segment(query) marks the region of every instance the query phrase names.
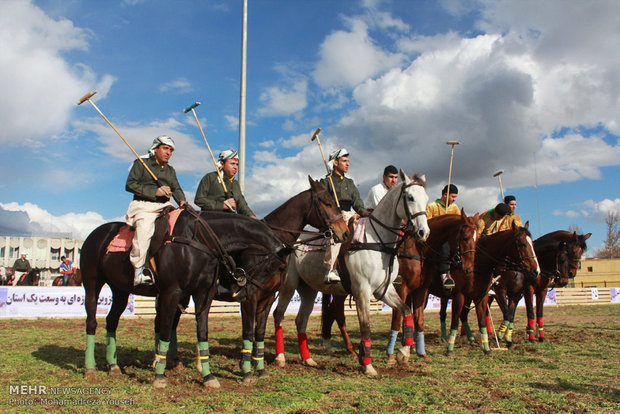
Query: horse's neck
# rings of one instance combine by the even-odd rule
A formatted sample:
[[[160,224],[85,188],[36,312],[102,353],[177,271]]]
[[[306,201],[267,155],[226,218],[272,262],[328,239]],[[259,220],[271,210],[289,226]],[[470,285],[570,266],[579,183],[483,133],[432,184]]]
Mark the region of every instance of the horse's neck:
[[[455,243],[458,226],[461,222],[459,221],[446,220],[437,226],[433,226],[428,241],[429,246],[434,249],[437,249],[443,245],[444,243],[449,242],[452,249]]]
[[[308,190],[307,194],[308,202],[304,203],[299,202],[300,198],[304,197],[305,191],[290,199],[264,218],[265,223],[269,226],[284,228],[287,230],[275,229],[274,231],[280,239],[289,244],[293,243],[297,239],[307,223],[305,222],[305,218],[308,214],[308,210],[312,208],[310,191]],[[299,206],[304,205],[308,206],[305,210]],[[296,201],[299,205],[295,206]]]
[[[391,191],[386,194],[372,214],[376,220],[382,224],[374,223],[372,219],[366,226],[365,232],[367,241],[370,242],[382,242],[386,243],[395,242],[399,236],[398,231],[394,230],[399,227],[401,220],[396,213],[397,209],[396,201],[398,201],[399,191]],[[391,228],[391,230],[385,227]]]
[[[486,236],[479,241],[477,245],[477,250],[480,250],[480,254],[476,253],[475,263],[476,273],[479,273],[483,275],[490,275],[493,269],[500,266],[504,263],[507,256],[510,241],[508,237],[500,238],[496,237],[500,233],[495,233],[494,235]],[[489,248],[493,246],[500,246],[499,251],[490,252]]]

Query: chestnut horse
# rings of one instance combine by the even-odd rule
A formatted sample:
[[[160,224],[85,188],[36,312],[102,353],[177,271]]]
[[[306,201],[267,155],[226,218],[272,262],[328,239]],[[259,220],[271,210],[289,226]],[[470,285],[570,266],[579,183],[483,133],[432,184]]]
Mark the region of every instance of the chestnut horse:
[[[440,251],[443,244],[449,242],[451,257],[449,258],[451,275],[455,282],[455,289],[462,289],[465,285],[468,277],[473,276],[475,251],[476,251],[478,214],[468,217],[462,209],[461,215],[449,214],[434,217],[428,221],[430,235],[426,243],[415,243],[409,238],[399,252],[399,274],[403,281],[396,289],[402,300],[412,304],[414,317],[416,353],[419,357],[427,359],[424,341],[424,310],[428,296],[428,290],[433,279],[438,279],[439,264],[442,259]],[[394,356],[394,347],[401,323],[402,315],[396,310],[392,310],[392,321],[390,337],[387,348],[388,360],[388,365],[392,365],[396,362]],[[407,360],[398,359],[399,364],[407,364]]]
[[[71,273],[69,278],[68,278],[66,286],[81,286],[82,284],[82,278],[81,271],[78,269],[73,269],[75,270]],[[52,284],[52,286],[63,286],[64,276],[62,275],[55,278]]]
[[[26,273],[19,278],[19,280],[16,280],[14,284],[16,286],[38,286],[40,281],[40,274],[43,269],[37,268],[33,268],[27,273]]]
[[[188,208],[180,213],[171,235],[166,213],[158,218],[151,246],[151,263],[155,276],[155,285],[145,285],[133,286],[133,268],[129,260],[129,252],[107,252],[107,247],[125,223],[107,223],[94,230],[87,238],[82,247],[80,262],[85,292],[87,346],[85,355],[86,375],[87,379],[95,379],[95,333],[97,325],[96,312],[98,297],[103,285],[107,283],[113,292],[113,303],[106,319],[107,357],[111,375],[120,373],[116,353],[116,331],[120,317],[127,304],[130,293],[158,297],[159,340],[157,345],[153,386],[164,387],[167,383],[165,375],[167,353],[173,332],[173,324],[180,304],[187,303],[189,296],[193,298],[196,309],[196,326],[203,384],[206,387],[219,387],[219,383],[210,371],[208,337],[208,314],[218,283],[224,283],[235,292],[239,301],[247,299],[272,276],[290,252],[264,223],[245,216],[222,213],[197,213]]]
[[[489,298],[488,291],[491,286],[494,276],[503,270],[509,268],[517,268],[527,274],[531,274],[534,278],[540,273],[540,269],[529,230],[529,221],[522,227],[518,227],[514,223],[511,229],[480,238],[476,245],[475,266],[473,275],[465,280],[465,284],[456,284],[451,296],[453,301],[451,326],[446,355],[452,355],[460,318],[464,305],[475,302],[478,323],[482,338],[481,342],[484,353],[490,353],[487,324]]]

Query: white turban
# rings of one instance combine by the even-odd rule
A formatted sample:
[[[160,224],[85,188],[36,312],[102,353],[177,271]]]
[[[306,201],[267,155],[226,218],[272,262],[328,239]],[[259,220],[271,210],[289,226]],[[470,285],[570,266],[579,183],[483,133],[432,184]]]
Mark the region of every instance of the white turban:
[[[340,149],[335,151],[331,153],[329,157],[329,161],[336,160],[344,156],[348,156],[349,154],[345,147]]]
[[[174,151],[175,149],[175,144],[172,138],[166,135],[162,135],[154,139],[152,145],[149,150],[149,154],[154,155],[154,151],[158,146],[162,145],[166,145],[170,146]]]
[[[239,157],[237,151],[233,150],[225,150],[219,154],[218,161],[222,162],[229,159],[238,159]]]

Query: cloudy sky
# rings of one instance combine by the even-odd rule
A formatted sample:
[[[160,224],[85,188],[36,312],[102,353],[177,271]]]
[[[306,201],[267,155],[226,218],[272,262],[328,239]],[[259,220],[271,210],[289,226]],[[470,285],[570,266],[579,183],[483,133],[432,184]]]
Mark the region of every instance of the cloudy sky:
[[[317,178],[325,173],[318,146],[309,140],[315,128],[322,127],[321,141],[326,152],[345,146],[351,153],[350,173],[364,197],[387,164],[427,175],[429,197],[434,200],[448,179],[451,140],[461,141],[455,148],[452,181],[460,187],[458,203],[468,214],[489,209],[499,201],[499,181],[492,175],[500,169],[505,194],[515,194],[522,219],[529,220],[534,237],[573,225],[593,234],[589,242],[592,253],[605,239],[604,215],[611,210],[620,211],[620,124],[620,1],[580,1],[324,0],[304,1],[248,0],[248,36],[246,199],[260,218],[307,186],[307,174]],[[92,89],[99,91],[92,99],[140,154],[157,135],[169,134],[178,145],[171,162],[190,201],[200,180],[213,166],[194,118],[181,110],[195,101],[203,103],[196,110],[214,152],[238,146],[242,2],[223,0],[188,1],[140,0],[82,1],[52,0],[4,0],[0,2],[0,176],[0,231],[4,234],[39,234],[46,231],[69,233],[81,239],[102,222],[122,219],[132,196],[123,189],[133,154],[88,103],[77,107],[77,100]]]

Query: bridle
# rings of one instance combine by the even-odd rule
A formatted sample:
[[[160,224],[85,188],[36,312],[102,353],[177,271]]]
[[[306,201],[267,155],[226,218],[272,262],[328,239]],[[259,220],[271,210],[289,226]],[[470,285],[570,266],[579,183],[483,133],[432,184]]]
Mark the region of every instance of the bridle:
[[[456,251],[450,260],[453,265],[458,268],[466,274],[473,272],[473,269],[463,269],[462,255],[473,252],[475,254],[476,248],[472,249],[461,251],[461,236],[463,228],[474,228],[474,235],[477,230],[477,226],[469,224],[461,224],[459,227],[456,239]]]

